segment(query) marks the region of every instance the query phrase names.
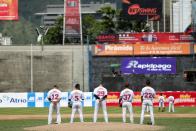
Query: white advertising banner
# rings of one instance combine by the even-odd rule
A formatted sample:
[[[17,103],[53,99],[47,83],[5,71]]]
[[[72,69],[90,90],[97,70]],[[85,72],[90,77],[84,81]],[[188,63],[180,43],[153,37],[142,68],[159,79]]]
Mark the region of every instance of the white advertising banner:
[[[62,97],[60,103],[61,107],[67,107],[68,105],[68,92],[62,92]]]
[[[92,96],[92,92],[84,92],[84,107],[92,107],[92,98],[93,100]]]
[[[35,107],[44,107],[44,93],[38,92],[36,93],[35,94]]]
[[[27,107],[27,93],[0,93],[0,107]]]

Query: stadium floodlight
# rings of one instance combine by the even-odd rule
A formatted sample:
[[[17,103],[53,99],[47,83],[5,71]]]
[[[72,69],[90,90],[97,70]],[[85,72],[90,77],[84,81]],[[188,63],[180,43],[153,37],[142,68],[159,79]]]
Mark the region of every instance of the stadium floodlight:
[[[37,42],[40,43],[42,39],[43,36],[41,35],[43,34],[39,34],[37,38]]]
[[[42,46],[42,50],[43,52],[44,40],[44,36],[47,35],[49,28],[43,25],[39,26],[39,28],[36,28],[36,32],[38,37],[37,36],[37,41],[39,44],[40,42]]]

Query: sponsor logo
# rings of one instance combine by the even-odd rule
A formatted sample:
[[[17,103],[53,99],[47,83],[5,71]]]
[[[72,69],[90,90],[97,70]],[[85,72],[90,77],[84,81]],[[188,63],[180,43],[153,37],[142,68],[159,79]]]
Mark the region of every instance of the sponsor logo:
[[[97,53],[103,51],[104,51],[105,47],[102,45],[96,45],[95,52]]]
[[[44,99],[42,97],[38,97],[37,100],[38,101],[42,101]]]
[[[133,51],[133,46],[131,45],[123,45],[119,46],[111,45],[113,46],[109,45],[105,45],[105,50],[108,51]]]
[[[99,35],[101,36],[97,36],[96,40],[99,42],[117,42],[117,36],[115,35]]]
[[[34,102],[35,101],[35,97],[29,97],[28,100],[28,102]]]
[[[146,69],[150,71],[170,71],[172,67],[172,65],[170,64],[138,64],[140,63],[136,60],[132,60],[134,61],[129,61],[128,65],[125,67],[129,69],[130,68],[131,68]]]
[[[10,97],[5,95],[4,97],[3,95],[3,100],[5,101],[9,101]]]
[[[67,100],[67,97],[62,97],[61,100]]]
[[[47,99],[47,95],[44,100],[44,102],[49,102],[48,97]]]
[[[128,10],[128,14],[131,15],[157,15],[157,8],[141,8],[139,4],[133,4],[135,5],[131,5]]]
[[[90,96],[86,96],[85,100],[86,99],[87,100],[91,100],[93,98]]]
[[[11,98],[10,101],[10,103],[26,103],[28,101],[25,99],[21,99],[15,98]]]
[[[11,103],[26,103],[27,101],[27,99],[19,98],[10,97],[5,95],[3,96],[3,100],[8,102]]]

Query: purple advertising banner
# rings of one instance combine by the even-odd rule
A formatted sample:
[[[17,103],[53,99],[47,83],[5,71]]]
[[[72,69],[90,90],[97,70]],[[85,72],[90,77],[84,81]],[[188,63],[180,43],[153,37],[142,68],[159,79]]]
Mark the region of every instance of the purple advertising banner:
[[[166,57],[135,57],[131,58],[123,58],[121,62],[121,70],[123,74],[176,74],[176,58]]]

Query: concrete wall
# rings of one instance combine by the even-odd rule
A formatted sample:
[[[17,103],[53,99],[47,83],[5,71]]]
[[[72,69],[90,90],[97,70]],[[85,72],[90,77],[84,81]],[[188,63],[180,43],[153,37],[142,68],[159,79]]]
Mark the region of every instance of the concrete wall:
[[[78,81],[81,85],[82,90],[87,91],[89,87],[88,84],[88,67],[89,69],[88,60],[87,46],[82,49],[82,46],[44,46],[43,51],[41,46],[32,46],[33,62],[33,73],[31,78],[31,46],[0,46],[0,92],[24,92],[33,90],[34,91],[46,91],[52,88],[53,84],[58,84],[62,91],[68,91],[72,90],[73,84]],[[33,83],[30,82],[33,77]],[[82,85],[84,80],[84,86]],[[84,64],[83,63],[84,59]]]

